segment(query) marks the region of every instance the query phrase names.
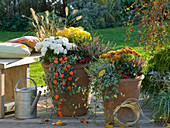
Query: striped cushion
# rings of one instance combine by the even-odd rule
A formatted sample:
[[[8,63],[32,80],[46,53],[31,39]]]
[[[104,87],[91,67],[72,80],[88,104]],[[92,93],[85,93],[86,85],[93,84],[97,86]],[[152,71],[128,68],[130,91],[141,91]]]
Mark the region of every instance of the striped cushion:
[[[0,43],[0,58],[23,58],[29,56],[31,54],[30,51],[30,50],[26,45],[18,43]]]

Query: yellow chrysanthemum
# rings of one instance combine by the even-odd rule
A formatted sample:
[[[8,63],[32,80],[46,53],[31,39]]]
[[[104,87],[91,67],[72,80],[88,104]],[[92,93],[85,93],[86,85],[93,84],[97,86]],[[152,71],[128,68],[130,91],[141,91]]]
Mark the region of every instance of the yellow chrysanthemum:
[[[61,36],[63,37],[67,37],[68,39],[70,31],[70,30],[66,28],[65,29],[61,31]]]

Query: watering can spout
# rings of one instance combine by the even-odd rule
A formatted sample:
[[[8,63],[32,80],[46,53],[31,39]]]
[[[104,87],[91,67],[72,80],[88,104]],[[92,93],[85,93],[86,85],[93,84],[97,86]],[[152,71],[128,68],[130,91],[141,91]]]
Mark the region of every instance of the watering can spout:
[[[41,95],[41,91],[40,90],[37,96],[36,96],[30,108],[31,115],[32,113],[33,115],[33,111],[34,112],[38,102]]]

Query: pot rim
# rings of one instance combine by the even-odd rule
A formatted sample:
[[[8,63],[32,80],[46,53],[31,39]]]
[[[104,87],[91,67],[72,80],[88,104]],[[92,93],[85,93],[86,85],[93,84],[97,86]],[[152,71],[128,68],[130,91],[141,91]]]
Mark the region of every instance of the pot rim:
[[[126,79],[120,79],[120,82],[124,82],[133,81],[142,81],[145,77],[143,74],[139,76],[134,79],[130,78]]]

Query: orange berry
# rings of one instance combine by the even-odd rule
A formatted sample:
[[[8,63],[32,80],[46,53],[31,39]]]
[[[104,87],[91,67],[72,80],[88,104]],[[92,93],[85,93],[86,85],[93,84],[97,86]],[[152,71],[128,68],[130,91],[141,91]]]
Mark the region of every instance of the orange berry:
[[[67,55],[63,55],[64,59],[66,56]]]
[[[64,86],[67,84],[65,82],[61,84]]]
[[[58,60],[61,61],[63,60],[62,57]]]
[[[63,104],[58,104],[59,107],[63,107]]]
[[[62,112],[60,111],[58,111],[58,115],[62,115]]]
[[[71,67],[70,63],[68,66],[67,64],[67,68],[71,68]]]
[[[54,59],[58,61],[58,58],[57,57]]]
[[[65,62],[67,59],[67,57],[64,57]]]
[[[58,115],[61,117],[59,118],[62,118],[62,114]]]
[[[58,73],[56,71],[55,73],[56,77],[58,77]]]
[[[73,71],[70,71],[69,74],[72,75],[73,75]]]
[[[57,101],[59,97],[59,96],[60,95],[56,95],[55,97]]]
[[[64,76],[64,74],[61,74],[61,78],[65,77]]]
[[[57,80],[53,80],[53,83],[56,84],[57,84]]]
[[[65,82],[67,82],[67,79],[65,79]]]
[[[60,62],[58,60],[54,60],[54,63],[57,64]]]
[[[60,102],[63,102],[63,99],[60,99]]]
[[[61,64],[65,63],[63,62],[65,61],[61,60]]]
[[[66,87],[69,88],[67,89],[71,91],[71,86]]]
[[[68,70],[65,66],[64,69],[66,72]]]
[[[72,77],[69,76],[68,79],[70,81],[72,81]]]

